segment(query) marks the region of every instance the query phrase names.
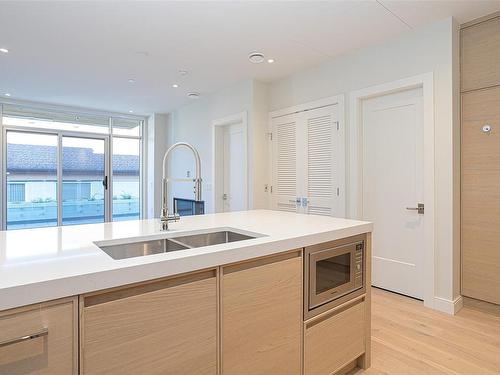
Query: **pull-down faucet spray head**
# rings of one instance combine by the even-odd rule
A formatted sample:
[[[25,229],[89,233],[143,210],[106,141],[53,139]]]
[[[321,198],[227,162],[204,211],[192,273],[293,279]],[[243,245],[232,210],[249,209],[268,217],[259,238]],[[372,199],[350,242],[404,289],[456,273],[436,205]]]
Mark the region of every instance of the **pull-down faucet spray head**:
[[[168,188],[169,180],[167,169],[167,162],[169,154],[176,148],[182,146],[186,147],[192,151],[195,159],[195,178],[193,179],[194,187],[195,200],[200,201],[202,192],[201,165],[201,160],[198,152],[194,146],[184,142],[178,142],[171,146],[164,154],[162,168],[163,175],[162,182],[162,205],[160,221],[161,221],[161,230],[168,230],[168,223],[171,221],[178,221],[180,218],[177,212],[177,207],[174,207],[174,213],[171,215],[169,211],[168,202]]]

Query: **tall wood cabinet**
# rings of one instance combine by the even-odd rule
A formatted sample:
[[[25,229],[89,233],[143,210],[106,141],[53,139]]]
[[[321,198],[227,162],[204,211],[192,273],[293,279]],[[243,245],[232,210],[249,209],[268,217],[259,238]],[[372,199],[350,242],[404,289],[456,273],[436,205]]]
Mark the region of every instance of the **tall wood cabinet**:
[[[500,305],[500,120],[500,13],[492,17],[479,22],[466,25],[461,28],[461,87],[462,113],[461,178],[462,220],[461,225],[462,247],[462,295]]]

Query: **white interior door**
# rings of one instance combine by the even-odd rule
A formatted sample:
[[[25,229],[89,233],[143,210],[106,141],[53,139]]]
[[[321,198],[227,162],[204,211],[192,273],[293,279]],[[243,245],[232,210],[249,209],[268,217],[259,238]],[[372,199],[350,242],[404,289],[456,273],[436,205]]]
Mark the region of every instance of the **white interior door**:
[[[333,216],[338,212],[337,207],[339,192],[338,176],[339,166],[339,146],[337,105],[302,112],[302,122],[303,126],[301,139],[306,143],[300,148],[304,154],[303,159],[304,176],[301,180],[303,185],[301,189],[307,201],[303,202],[304,211],[311,214],[315,214]]]
[[[297,161],[297,136],[298,116],[295,114],[291,114],[272,119],[273,149],[273,180],[272,203],[272,208],[279,210],[296,212],[301,205],[297,205],[298,189],[297,179],[298,175],[297,170],[298,166]]]
[[[246,210],[245,193],[245,183],[246,185],[244,162],[245,164],[244,128],[242,123],[225,126],[223,132],[223,193],[222,197],[223,201],[223,211],[225,212]]]
[[[422,89],[414,89],[365,100],[362,107],[363,157],[363,189],[362,206],[364,219],[374,222],[372,285],[417,298],[423,299],[424,214],[410,209],[423,202],[423,122]]]

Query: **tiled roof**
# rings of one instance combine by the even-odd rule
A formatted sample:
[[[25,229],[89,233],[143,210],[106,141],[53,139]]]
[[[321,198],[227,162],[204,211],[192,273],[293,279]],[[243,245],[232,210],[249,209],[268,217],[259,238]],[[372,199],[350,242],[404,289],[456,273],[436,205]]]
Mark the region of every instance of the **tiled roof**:
[[[57,147],[51,146],[14,144],[7,144],[7,171],[14,173],[36,173],[45,172],[56,173],[57,167]],[[91,148],[83,148],[67,147],[63,149],[63,172],[68,173],[79,173],[86,174],[103,173],[104,169],[104,154],[95,154]],[[113,173],[124,175],[138,175],[139,169],[139,157],[134,155],[113,155]]]

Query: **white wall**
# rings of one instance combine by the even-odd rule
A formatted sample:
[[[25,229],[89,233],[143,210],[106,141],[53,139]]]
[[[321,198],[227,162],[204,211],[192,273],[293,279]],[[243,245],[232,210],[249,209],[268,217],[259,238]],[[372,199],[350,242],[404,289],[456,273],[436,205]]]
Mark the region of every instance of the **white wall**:
[[[206,203],[206,213],[214,212],[215,207],[212,196],[214,187],[214,179],[212,168],[213,159],[212,146],[212,121],[246,111],[248,116],[248,180],[249,208],[267,208],[267,195],[263,189],[268,177],[268,162],[266,137],[268,108],[267,85],[252,80],[248,80],[234,85],[214,94],[202,97],[191,104],[180,108],[172,113],[172,143],[182,141],[192,143],[199,151],[202,163],[203,194],[202,198]],[[177,149],[172,156],[170,164],[173,177],[185,178],[188,172],[194,177],[194,162],[189,151],[182,149]],[[194,198],[192,183],[173,183],[171,189],[171,196]]]
[[[190,143],[197,148],[201,158],[203,186],[202,198],[206,203],[206,212],[214,212],[214,203],[212,199],[214,180],[212,174],[212,121],[245,111],[250,111],[252,106],[252,81],[245,81],[208,96],[203,96],[189,105],[179,108],[172,113],[172,143],[182,141]],[[184,149],[176,149],[170,161],[172,176],[185,178],[189,170],[190,176],[194,177],[194,161],[190,152]],[[194,199],[192,183],[175,183],[171,184],[171,194],[180,197]],[[253,190],[249,185],[249,195],[252,196]],[[248,126],[250,132],[252,128],[250,118]],[[249,150],[252,142],[249,138]]]
[[[161,208],[161,194],[162,164],[163,156],[167,149],[171,141],[171,115],[155,113],[148,117],[145,141],[147,144],[145,176],[146,181],[145,186],[147,190],[146,199],[146,218],[159,217]]]
[[[456,40],[458,33],[458,28],[453,19],[449,18],[415,30],[403,36],[337,59],[270,84],[269,89],[269,109],[275,110],[360,89],[428,72],[434,72],[435,128],[435,207],[436,216],[435,295],[449,301],[455,300],[459,293],[459,182],[459,104],[452,95],[457,93],[458,82],[457,57],[458,49]],[[346,107],[346,115],[350,111]]]

